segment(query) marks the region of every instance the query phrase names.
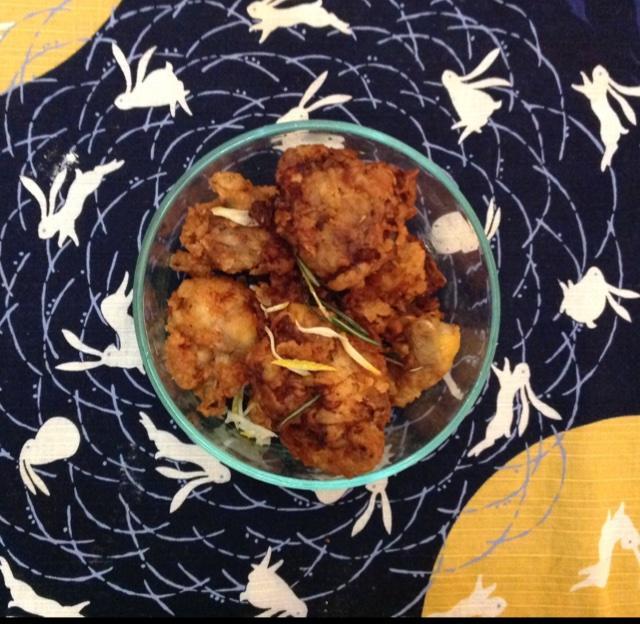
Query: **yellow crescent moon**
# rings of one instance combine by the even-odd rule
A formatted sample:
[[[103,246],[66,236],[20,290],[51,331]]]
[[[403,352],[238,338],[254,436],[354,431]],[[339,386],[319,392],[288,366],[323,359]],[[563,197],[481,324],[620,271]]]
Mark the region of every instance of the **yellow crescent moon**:
[[[41,76],[69,58],[88,41],[105,22],[121,0],[22,0],[18,2],[3,2],[0,11],[0,93]]]
[[[565,432],[536,444],[510,461],[490,478],[469,501],[454,525],[437,560],[425,600],[423,614],[446,613],[468,607],[479,577],[482,588],[496,587],[488,595],[476,592],[481,598],[475,605],[482,610],[499,610],[504,617],[541,617],[634,616],[640,611],[640,464],[640,416],[627,416],[604,420]],[[623,505],[626,528],[620,540],[607,522],[608,516],[615,517]],[[585,586],[573,588],[590,575],[580,571],[592,569],[592,581]]]

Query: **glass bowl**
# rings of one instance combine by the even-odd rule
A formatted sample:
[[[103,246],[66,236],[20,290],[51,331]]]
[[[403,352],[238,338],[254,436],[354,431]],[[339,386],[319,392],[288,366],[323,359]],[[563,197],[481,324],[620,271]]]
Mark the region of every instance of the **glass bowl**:
[[[147,374],[162,403],[189,438],[231,468],[256,479],[283,487],[315,490],[340,489],[363,485],[392,475],[411,466],[436,450],[456,429],[472,408],[488,377],[497,342],[500,308],[497,272],[491,249],[478,218],[452,178],[442,169],[411,147],[381,132],[349,123],[318,120],[271,125],[245,133],[225,143],[202,158],[182,176],[167,194],[149,226],[143,241],[134,279],[134,315],[136,334]],[[212,199],[207,178],[218,170],[238,171],[257,184],[273,184],[277,160],[285,147],[302,142],[326,144],[333,147],[346,147],[357,151],[363,159],[389,162],[405,169],[418,168],[418,215],[409,226],[431,251],[448,281],[440,296],[445,319],[461,326],[461,347],[451,375],[456,385],[442,381],[404,409],[396,409],[387,430],[385,461],[377,470],[352,478],[336,478],[306,467],[294,459],[276,439],[269,447],[262,447],[243,437],[231,426],[217,419],[202,419],[196,410],[197,401],[192,393],[180,389],[168,374],[163,357],[167,302],[180,277],[169,268],[170,255],[179,247],[179,234],[188,207],[196,202]],[[440,238],[434,248],[432,226],[436,220],[450,213],[458,213],[435,226]],[[451,242],[458,234],[465,239],[463,251],[456,251]],[[446,223],[449,227],[443,240],[441,226]]]

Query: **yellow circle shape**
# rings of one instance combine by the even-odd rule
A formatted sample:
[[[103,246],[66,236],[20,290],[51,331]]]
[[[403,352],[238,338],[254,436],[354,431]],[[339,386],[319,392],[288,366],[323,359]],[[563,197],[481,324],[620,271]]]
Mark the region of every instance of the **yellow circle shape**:
[[[121,0],[3,0],[0,5],[0,93],[29,81],[46,73],[69,58],[90,39],[108,18]]]
[[[628,416],[605,420],[562,433],[538,443],[500,468],[469,501],[456,522],[437,560],[424,603],[423,615],[537,617],[635,616],[640,610],[640,416]]]

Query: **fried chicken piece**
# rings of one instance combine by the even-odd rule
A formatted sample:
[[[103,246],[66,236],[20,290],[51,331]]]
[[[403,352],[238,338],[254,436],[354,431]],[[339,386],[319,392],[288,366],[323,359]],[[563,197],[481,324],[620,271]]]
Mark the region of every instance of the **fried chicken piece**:
[[[369,331],[379,338],[384,337],[388,325],[397,317],[408,312],[411,305],[418,298],[427,298],[440,288],[444,280],[440,273],[435,274],[432,269],[427,272],[427,264],[434,264],[423,245],[416,237],[408,236],[406,242],[397,245],[391,258],[377,271],[368,277],[362,287],[351,289],[344,298],[344,304],[349,315],[359,322]]]
[[[392,343],[393,350],[402,358],[404,368],[393,366],[389,369],[392,381],[391,390],[392,405],[403,407],[417,399],[423,391],[438,383],[451,369],[456,355],[460,347],[460,330],[459,326],[441,321],[438,313],[416,317],[408,316],[401,319],[403,331]]]
[[[397,244],[393,256],[381,268],[366,279],[364,286],[349,290],[343,301],[348,314],[378,338],[388,339],[390,325],[396,323],[399,317],[408,313],[418,314],[439,308],[438,303],[434,296],[447,282],[420,240],[407,233],[404,243]],[[395,334],[392,327],[389,335]]]
[[[181,388],[194,391],[201,401],[198,409],[204,416],[219,416],[224,412],[226,401],[237,393],[247,381],[245,360],[247,355],[257,341],[261,315],[251,291],[244,284],[227,277],[199,278],[185,279],[171,296],[168,303],[167,339],[165,343],[165,360],[168,371]]]
[[[292,303],[288,308],[269,317],[278,355],[282,358],[308,360],[333,366],[336,370],[331,372],[317,372],[302,376],[273,364],[274,359],[267,337],[262,338],[252,350],[247,360],[254,407],[249,414],[253,421],[276,432],[287,416],[314,397],[320,397],[315,403],[294,419],[286,422],[279,433],[282,442],[292,454],[306,465],[317,468],[334,475],[354,476],[372,470],[381,460],[384,448],[384,427],[390,418],[389,383],[383,356],[377,348],[351,337],[352,345],[372,364],[381,371],[382,375],[375,375],[361,367],[348,356],[338,340],[300,333],[296,326],[296,319],[303,328],[329,325],[308,306]]]
[[[251,275],[262,275],[270,273],[285,274],[294,268],[295,261],[284,242],[273,232],[263,227],[242,226],[222,217],[213,215],[210,209],[221,206],[239,210],[268,212],[277,194],[276,188],[271,186],[255,186],[239,174],[230,172],[223,172],[212,175],[210,185],[218,197],[215,201],[197,204],[189,208],[179,239],[186,250],[178,250],[171,259],[171,267],[192,276],[208,276],[214,269],[232,274],[248,271]]]
[[[280,195],[276,202],[275,222],[278,234],[290,243],[295,251],[314,273],[332,290],[338,291],[362,285],[366,277],[379,269],[392,255],[398,238],[406,231],[405,221],[416,214],[415,204],[417,171],[406,172],[386,163],[361,161],[354,151],[330,149],[320,145],[306,145],[286,150],[277,166],[276,179]]]
[[[259,304],[266,308],[285,303],[304,303],[307,299],[307,292],[298,271],[293,271],[286,275],[279,275],[273,274],[267,282],[263,282],[252,287]]]

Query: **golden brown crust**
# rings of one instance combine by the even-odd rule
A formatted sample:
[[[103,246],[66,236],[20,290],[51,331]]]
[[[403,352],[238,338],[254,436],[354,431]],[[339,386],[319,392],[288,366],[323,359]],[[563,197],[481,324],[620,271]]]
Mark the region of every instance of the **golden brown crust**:
[[[296,329],[296,319],[303,327],[328,326],[312,309],[300,304],[292,304],[285,310],[269,318],[279,357],[308,360],[333,366],[337,371],[316,373],[304,377],[273,364],[273,356],[266,336],[257,343],[248,358],[249,375],[255,402],[261,407],[252,418],[264,426],[276,431],[288,415],[315,396],[320,396],[319,400],[295,419],[285,424],[280,432],[280,439],[293,455],[307,465],[318,468],[330,474],[351,476],[371,470],[380,462],[384,448],[384,428],[390,416],[389,387],[384,358],[378,349],[354,338],[351,342],[371,363],[383,372],[379,377],[369,372],[350,359],[338,340],[304,334]]]
[[[406,220],[415,214],[415,172],[406,172],[385,163],[367,163],[359,159],[356,153],[350,150],[337,150],[315,145],[294,148],[286,151],[280,160],[276,174],[280,196],[276,203],[275,221],[277,230],[315,274],[332,290],[340,291],[363,284],[366,277],[381,267],[393,252],[396,240]]]
[[[446,281],[422,243],[409,233],[406,222],[416,214],[416,172],[406,172],[385,163],[365,163],[351,150],[334,150],[321,146],[304,146],[285,151],[277,170],[277,187],[254,185],[237,173],[216,173],[209,181],[217,199],[190,207],[180,238],[185,248],[174,253],[171,267],[195,277],[185,280],[170,298],[165,351],[167,368],[180,387],[194,391],[201,400],[199,411],[207,417],[223,414],[226,402],[248,383],[251,390],[249,417],[257,424],[277,432],[290,453],[306,465],[333,475],[354,476],[375,469],[384,454],[384,429],[391,415],[391,405],[406,406],[449,371],[460,344],[460,328],[443,322],[436,294]],[[306,327],[331,327],[315,305],[296,264],[297,253],[322,283],[315,288],[322,300],[343,309],[385,347],[375,346],[349,335],[350,343],[382,374],[374,375],[350,358],[339,340],[301,333],[295,321]],[[279,358],[306,360],[331,366],[336,370],[301,375],[275,364],[266,328],[273,332]],[[212,214],[211,208],[221,206],[247,211],[258,227],[242,226]],[[267,278],[249,287],[229,277],[211,277],[213,270],[231,274],[245,273]],[[386,366],[383,350],[402,361],[402,366]],[[315,397],[316,401],[293,420],[287,416]],[[285,303],[289,306],[278,311],[260,310]]]
[[[394,252],[388,261],[377,271],[369,276],[362,287],[351,289],[343,300],[348,313],[380,339],[386,335],[388,325],[400,315],[406,313],[411,303],[426,293],[429,287],[425,266],[427,253],[422,243],[408,234],[406,242],[396,245]]]
[[[443,322],[438,315],[433,314],[417,317],[403,317],[403,332],[392,343],[393,351],[401,357],[405,368],[390,367],[392,383],[391,396],[393,404],[400,407],[404,407],[418,398],[423,391],[435,385],[451,370],[454,359],[460,347],[460,328],[456,325]]]
[[[226,400],[235,395],[246,382],[246,357],[257,340],[261,321],[252,292],[241,283],[226,277],[207,277],[184,280],[170,298],[168,304],[167,339],[165,345],[165,360],[168,371],[181,388],[194,391],[201,400],[199,411],[206,416],[216,416],[224,413]]]
[[[189,208],[180,236],[180,240],[185,249],[177,251],[170,262],[173,269],[194,276],[208,276],[215,270],[231,274],[247,272],[253,275],[284,274],[294,269],[294,259],[286,245],[274,232],[262,227],[245,227],[210,212],[215,207],[221,206],[234,209],[251,211],[253,206],[272,204],[278,191],[273,186],[255,186],[238,174],[230,172],[214,173],[209,184],[219,197],[211,202],[197,204]]]

